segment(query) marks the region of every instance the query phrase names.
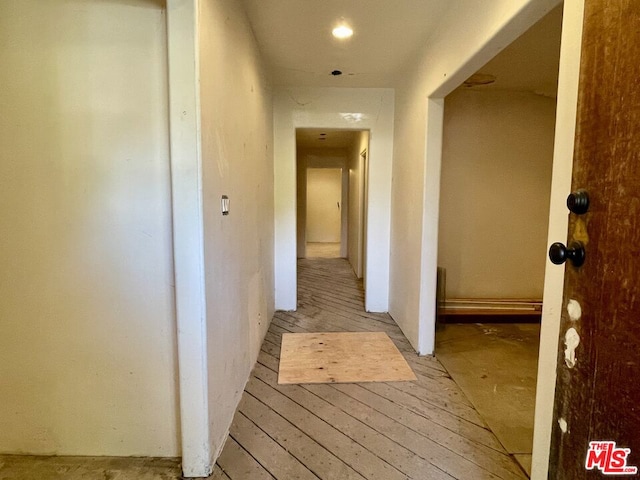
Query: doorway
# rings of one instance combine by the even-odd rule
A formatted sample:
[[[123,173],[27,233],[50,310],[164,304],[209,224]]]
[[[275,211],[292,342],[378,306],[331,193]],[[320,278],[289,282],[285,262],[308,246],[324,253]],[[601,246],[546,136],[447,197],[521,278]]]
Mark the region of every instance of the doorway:
[[[345,258],[358,278],[363,278],[366,249],[366,228],[367,154],[369,138],[369,130],[326,129],[307,128],[296,130],[297,198],[297,258]]]
[[[343,168],[307,168],[306,203],[306,258],[341,258],[342,219],[344,210],[343,193]]]
[[[366,227],[366,250],[360,261],[366,265],[365,290],[365,309],[369,312],[387,312],[389,308],[391,211],[391,187],[393,150],[394,90],[386,88],[361,89],[345,88],[333,88],[324,90],[317,95],[304,88],[287,88],[274,91],[274,167],[275,223],[274,227],[275,308],[281,310],[295,310],[297,306],[296,258],[302,245],[298,238],[301,232],[298,228],[301,211],[300,189],[295,188],[301,169],[297,166],[296,138],[300,129],[338,129],[362,131],[370,133],[366,148],[368,166],[366,176],[369,187]]]
[[[436,333],[436,355],[473,403],[508,452],[530,473],[537,371],[553,156],[562,8],[557,7],[448,96],[444,103],[444,131],[442,155],[438,260],[441,298]],[[523,62],[531,67],[520,68]]]

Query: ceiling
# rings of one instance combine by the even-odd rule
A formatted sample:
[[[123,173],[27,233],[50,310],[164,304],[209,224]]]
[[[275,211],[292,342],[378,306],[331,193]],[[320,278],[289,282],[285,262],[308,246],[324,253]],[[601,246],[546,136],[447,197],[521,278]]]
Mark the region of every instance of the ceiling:
[[[309,129],[296,129],[296,144],[298,148],[347,148],[351,147],[358,137],[359,131],[351,130],[326,129],[307,128]],[[323,138],[326,140],[321,140]]]
[[[403,70],[422,48],[445,11],[456,6],[454,0],[242,0],[271,77],[272,84],[278,86],[393,87]],[[498,79],[491,88],[526,90],[552,95],[556,86],[560,36],[561,10],[560,6],[479,71],[495,75]],[[353,38],[345,41],[335,40],[331,34],[332,27],[342,20],[348,22],[354,30]],[[342,70],[342,76],[331,76],[332,70]]]
[[[271,76],[272,83],[277,86],[393,87],[398,74],[424,44],[442,13],[454,3],[449,0],[242,0]],[[555,98],[557,87],[562,10],[561,6],[551,12],[477,72],[495,77],[493,84],[459,88],[528,91]],[[305,148],[349,148],[356,139],[357,131],[328,129],[297,129],[296,134],[297,146]],[[331,29],[341,20],[348,22],[354,30],[354,36],[348,41],[338,41],[331,36]],[[330,72],[337,69],[344,71],[342,76],[332,76]]]
[[[426,41],[442,14],[454,3],[450,0],[242,0],[248,15],[262,54],[265,58],[274,85],[279,86],[392,87],[397,74]],[[335,40],[330,31],[342,19],[349,23],[354,31],[353,37],[345,41]],[[341,70],[343,75],[335,77],[330,74],[334,70]]]
[[[479,70],[479,73],[492,75],[496,77],[495,83],[490,85],[471,87],[475,89],[493,89],[527,91],[550,97],[555,97],[557,92],[562,16],[562,5],[549,12],[549,13]]]

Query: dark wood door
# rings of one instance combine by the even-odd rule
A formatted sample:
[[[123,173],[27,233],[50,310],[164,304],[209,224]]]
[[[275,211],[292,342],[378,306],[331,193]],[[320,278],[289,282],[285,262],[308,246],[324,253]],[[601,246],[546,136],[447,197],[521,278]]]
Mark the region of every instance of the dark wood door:
[[[586,258],[582,267],[566,264],[563,317],[561,322],[554,418],[549,479],[560,479],[620,478],[639,477],[631,467],[640,465],[640,0],[586,0],[580,78],[577,128],[574,159],[573,190],[585,189],[591,198],[587,214],[571,213],[568,241],[581,241],[585,244]],[[578,342],[573,359],[567,344]],[[570,304],[573,320],[565,307]]]

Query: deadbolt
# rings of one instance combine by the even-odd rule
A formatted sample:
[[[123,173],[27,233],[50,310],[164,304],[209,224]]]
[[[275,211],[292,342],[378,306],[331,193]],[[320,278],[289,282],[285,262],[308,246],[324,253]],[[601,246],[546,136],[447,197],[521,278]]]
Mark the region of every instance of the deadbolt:
[[[564,263],[568,260],[576,267],[580,267],[584,262],[586,256],[584,246],[581,242],[572,242],[568,249],[564,244],[557,242],[552,244],[549,250],[549,257],[552,263],[559,265]]]
[[[571,193],[567,198],[567,206],[570,211],[574,213],[579,215],[583,214],[587,212],[589,207],[589,197],[587,191],[581,189]]]

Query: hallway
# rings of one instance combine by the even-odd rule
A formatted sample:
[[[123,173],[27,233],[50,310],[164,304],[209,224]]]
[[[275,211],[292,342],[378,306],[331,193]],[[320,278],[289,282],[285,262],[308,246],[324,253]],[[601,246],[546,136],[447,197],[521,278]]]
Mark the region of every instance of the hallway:
[[[265,340],[231,428],[231,434],[219,459],[213,478],[237,480],[270,478],[295,479],[452,479],[526,478],[519,467],[505,451],[463,394],[436,359],[429,357],[418,357],[388,314],[364,313],[362,283],[355,279],[350,266],[345,259],[305,259],[298,261],[298,310],[294,312],[277,312]],[[317,332],[322,331],[385,331],[399,348],[418,377],[417,382],[277,386],[277,376],[281,335],[288,332]]]

